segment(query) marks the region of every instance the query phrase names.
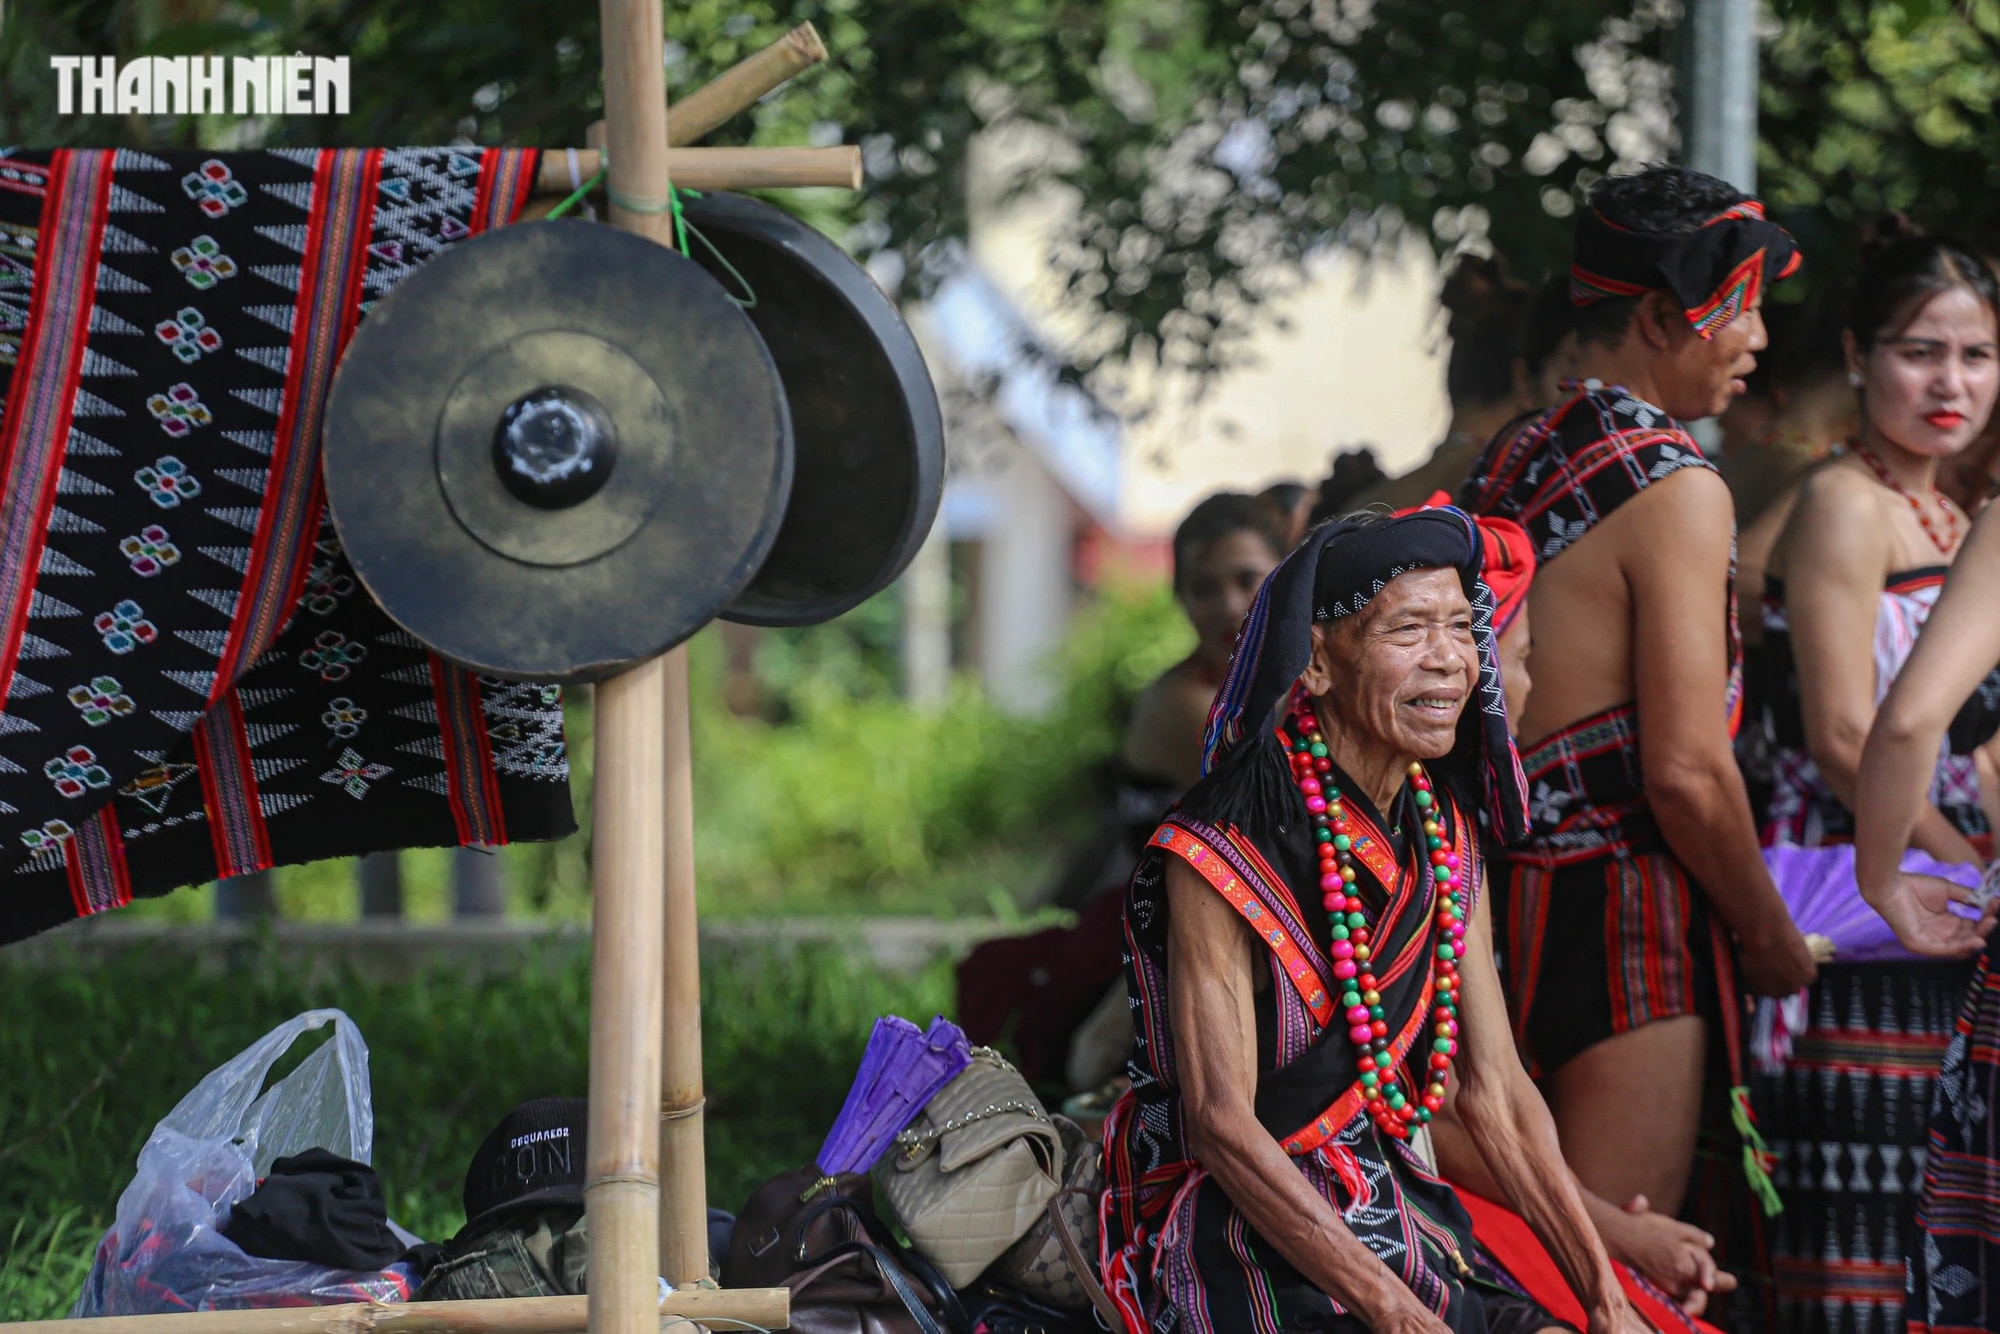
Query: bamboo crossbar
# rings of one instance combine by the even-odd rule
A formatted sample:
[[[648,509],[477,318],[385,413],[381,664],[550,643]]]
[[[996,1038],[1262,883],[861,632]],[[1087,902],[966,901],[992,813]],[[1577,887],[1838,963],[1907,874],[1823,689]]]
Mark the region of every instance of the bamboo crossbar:
[[[796,27],[773,44],[743,59],[711,81],[674,102],[668,130],[668,145],[677,147],[695,144],[720,125],[754,105],[762,97],[805,70],[827,59],[827,50],[811,22]],[[604,122],[594,122],[585,136],[588,143],[597,144]]]
[[[822,187],[858,189],[863,181],[862,160],[858,146],[847,145],[822,148],[796,147],[756,147],[674,148],[667,151],[667,169],[675,186],[705,190],[729,190]],[[567,195],[574,189],[566,155],[558,150],[544,153],[534,192],[540,195]],[[577,149],[578,178],[587,182],[603,164],[602,154],[594,148]]]
[[[406,1303],[361,1303],[265,1309],[173,1313],[26,1322],[1,1326],[11,1334],[580,1334],[586,1327],[586,1296]],[[789,1290],[771,1289],[679,1289],[658,1303],[659,1325],[669,1331],[688,1322],[711,1323],[720,1333],[735,1326],[774,1330],[789,1327]]]

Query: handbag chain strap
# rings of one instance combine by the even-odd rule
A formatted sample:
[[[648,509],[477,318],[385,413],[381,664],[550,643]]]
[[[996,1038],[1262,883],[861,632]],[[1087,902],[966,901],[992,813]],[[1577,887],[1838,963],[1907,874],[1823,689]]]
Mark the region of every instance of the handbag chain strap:
[[[1034,1120],[1046,1122],[1048,1118],[1044,1109],[1034,1100],[1010,1099],[961,1114],[933,1127],[920,1131],[908,1129],[898,1133],[894,1142],[907,1150],[922,1148],[949,1134],[991,1117],[1012,1113],[1022,1113]]]

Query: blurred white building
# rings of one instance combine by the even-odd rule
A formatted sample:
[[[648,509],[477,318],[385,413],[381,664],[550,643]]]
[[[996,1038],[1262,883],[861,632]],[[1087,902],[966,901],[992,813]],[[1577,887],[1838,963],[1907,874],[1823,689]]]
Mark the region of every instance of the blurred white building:
[[[1029,711],[1048,702],[1050,684],[1039,669],[1062,638],[1075,598],[1109,561],[1163,575],[1172,528],[1196,501],[1215,490],[1257,490],[1280,479],[1316,484],[1337,451],[1366,443],[1391,475],[1417,465],[1442,435],[1448,418],[1435,264],[1422,246],[1412,246],[1398,262],[1365,267],[1339,252],[1316,259],[1297,295],[1265,310],[1241,366],[1222,375],[1196,399],[1185,384],[1159,385],[1160,410],[1126,422],[1057,372],[1063,340],[1080,332],[1080,312],[1066,308],[1044,252],[1066,206],[1058,195],[1004,199],[996,186],[1009,156],[1033,147],[988,142],[974,155],[971,243],[951,260],[933,298],[910,314],[945,400],[950,466],[942,522],[964,594],[956,665],[975,670],[997,701]],[[952,662],[940,595],[910,621],[912,694],[934,698],[941,664]],[[946,548],[936,544],[919,560],[914,582],[943,579]]]

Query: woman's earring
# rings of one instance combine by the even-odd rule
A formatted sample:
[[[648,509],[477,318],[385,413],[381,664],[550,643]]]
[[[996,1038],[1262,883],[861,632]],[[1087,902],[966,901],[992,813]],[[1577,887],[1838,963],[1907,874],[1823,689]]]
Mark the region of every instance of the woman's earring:
[[[1850,386],[1858,389],[1862,387],[1864,383],[1864,378],[1860,373],[1850,371],[1847,378]]]

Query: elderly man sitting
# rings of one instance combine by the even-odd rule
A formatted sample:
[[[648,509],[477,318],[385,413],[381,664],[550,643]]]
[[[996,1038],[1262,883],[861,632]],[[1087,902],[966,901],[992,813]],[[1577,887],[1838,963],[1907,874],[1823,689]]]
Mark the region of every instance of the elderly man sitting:
[[[1590,1315],[1591,1334],[1632,1334],[1647,1328],[1629,1309],[1559,1149],[1549,1113],[1518,1062],[1494,966],[1475,795],[1502,834],[1525,827],[1519,767],[1508,737],[1476,531],[1467,515],[1445,507],[1385,520],[1368,515],[1321,526],[1268,580],[1247,618],[1208,727],[1206,775],[1155,834],[1127,892],[1128,971],[1137,1029],[1134,1085],[1106,1124],[1108,1199],[1102,1258],[1105,1279],[1133,1334],[1277,1334],[1281,1330],[1527,1334],[1559,1323],[1481,1270],[1464,1209],[1410,1146],[1412,1131],[1430,1120],[1455,1074],[1457,1114],[1508,1199],[1542,1239]]]

